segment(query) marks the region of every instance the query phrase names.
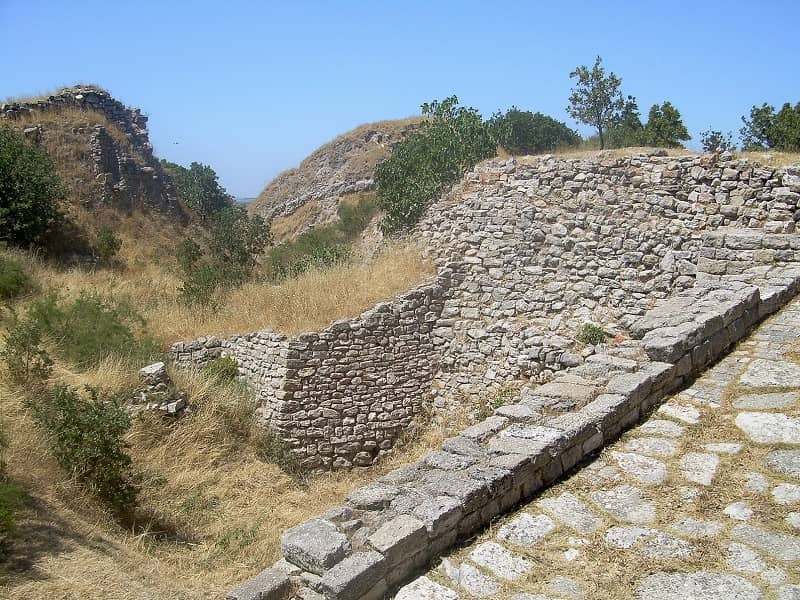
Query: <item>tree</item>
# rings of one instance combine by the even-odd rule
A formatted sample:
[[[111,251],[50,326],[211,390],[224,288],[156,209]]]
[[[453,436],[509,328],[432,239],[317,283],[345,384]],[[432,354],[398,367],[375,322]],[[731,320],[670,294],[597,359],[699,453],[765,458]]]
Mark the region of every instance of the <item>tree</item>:
[[[271,241],[271,230],[260,215],[249,216],[243,206],[230,206],[217,211],[214,215],[210,231],[209,250],[214,263],[226,274],[225,279],[241,284],[250,275],[258,257]]]
[[[574,146],[580,142],[580,136],[565,124],[539,112],[533,113],[521,110],[512,106],[504,115],[498,111],[489,121],[488,124],[495,138],[500,145],[513,154],[533,154],[552,151],[562,146]]]
[[[744,150],[753,150],[772,149],[786,151],[800,151],[800,102],[793,107],[786,102],[777,114],[774,107],[765,103],[760,107],[752,106],[749,120],[743,116],[742,120],[744,124],[740,131],[742,138]]]
[[[191,208],[198,213],[204,223],[216,212],[234,204],[234,199],[218,182],[218,176],[210,166],[193,161],[188,169],[180,165],[166,161],[161,162],[170,172],[175,182],[177,191],[180,197],[184,199]]]
[[[577,84],[571,91],[569,99],[570,104],[567,108],[568,113],[576,120],[596,128],[600,139],[601,149],[605,148],[605,141],[604,132],[619,118],[619,114],[625,105],[620,90],[621,80],[612,71],[606,76],[605,69],[601,66],[602,60],[598,55],[591,70],[585,65],[580,66],[570,73],[570,78],[577,78]]]
[[[681,141],[692,139],[682,121],[680,113],[670,102],[667,101],[660,105],[656,104],[652,106],[649,112],[648,121],[644,128],[644,136],[648,145],[660,147],[682,147]]]
[[[428,119],[404,141],[393,147],[391,156],[377,167],[375,174],[378,206],[386,212],[381,227],[385,233],[394,233],[413,226],[419,219],[427,207],[446,187],[459,179],[464,172],[480,161],[496,154],[496,142],[476,109],[458,106],[458,98],[452,95],[441,102],[435,101],[422,105],[422,111]]]
[[[637,102],[635,97],[629,95],[625,101],[622,108],[609,132],[609,145],[616,148],[636,146],[644,145],[644,127],[642,123]]]
[[[723,134],[721,131],[710,129],[705,131],[701,132],[701,144],[703,151],[708,153],[730,151],[734,151],[737,145],[734,143],[732,133]]]
[[[49,236],[64,222],[64,216],[60,208],[60,202],[65,195],[52,160],[44,151],[25,141],[20,135],[8,128],[0,128],[0,240],[19,246],[45,245]]]

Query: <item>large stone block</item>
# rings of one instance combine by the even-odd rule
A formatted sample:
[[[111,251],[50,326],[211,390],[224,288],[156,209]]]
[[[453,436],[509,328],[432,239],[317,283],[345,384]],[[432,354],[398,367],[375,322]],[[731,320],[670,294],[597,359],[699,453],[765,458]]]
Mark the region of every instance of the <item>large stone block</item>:
[[[319,575],[343,559],[351,550],[350,542],[344,534],[339,533],[333,524],[322,519],[311,519],[286,531],[281,539],[281,549],[285,558],[292,563],[312,573]]]
[[[401,515],[384,524],[373,534],[367,540],[371,547],[385,556],[389,564],[395,564],[401,562],[422,549],[426,544],[427,536],[426,526],[424,522],[414,517],[407,515]]]
[[[268,568],[252,579],[241,584],[226,594],[226,600],[285,600],[289,597],[290,585],[289,577],[285,572],[275,568]]]
[[[372,551],[354,553],[337,564],[323,575],[320,584],[327,600],[340,600],[361,599],[371,593],[385,575],[387,568],[387,563],[384,557],[380,553]],[[381,598],[385,588],[384,583],[384,589],[379,591],[381,595],[376,597]]]

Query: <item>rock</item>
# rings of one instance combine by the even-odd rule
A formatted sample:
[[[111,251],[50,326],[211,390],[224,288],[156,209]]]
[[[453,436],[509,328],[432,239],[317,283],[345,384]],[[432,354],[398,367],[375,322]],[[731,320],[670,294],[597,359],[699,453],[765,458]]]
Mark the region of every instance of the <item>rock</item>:
[[[152,364],[151,364],[144,367],[139,370],[139,377],[146,383],[158,383],[163,381],[167,381],[169,377],[167,373],[165,362],[157,362]]]
[[[680,460],[681,473],[687,481],[707,486],[711,485],[715,475],[720,459],[716,454],[694,453],[687,453]]]
[[[768,454],[762,462],[763,465],[771,470],[781,474],[797,478],[800,478],[800,450],[786,450],[782,451],[774,451]]]
[[[663,462],[647,457],[632,453],[611,452],[611,456],[618,464],[621,469],[629,475],[642,483],[651,484],[661,483],[666,479],[667,471],[666,466]]]
[[[371,592],[374,596],[376,588],[386,588],[386,583],[381,581],[387,569],[387,561],[380,553],[372,551],[366,552],[357,552],[343,559],[322,575],[321,586],[326,596],[338,598],[360,598]]]
[[[687,424],[695,424],[699,421],[700,413],[698,409],[694,407],[668,403],[666,403],[659,408],[658,412],[662,414],[683,422]]]
[[[529,546],[533,545],[550,533],[556,529],[555,523],[550,518],[545,515],[541,515],[533,516],[526,513],[522,513],[511,521],[500,527],[497,536],[498,538],[511,544],[519,546]]]
[[[693,549],[691,544],[670,534],[646,527],[630,526],[614,527],[607,530],[604,538],[607,543],[618,548],[629,549],[645,557],[659,559],[680,558],[689,556]]]
[[[723,530],[723,524],[717,521],[709,521],[699,520],[687,517],[678,520],[672,525],[672,529],[678,533],[687,537],[699,539],[714,537]]]
[[[764,581],[772,585],[776,585],[784,581],[786,577],[785,572],[777,568],[770,568],[755,551],[742,544],[731,542],[727,548],[726,563],[734,570],[740,572],[759,574]]]
[[[796,529],[800,529],[800,512],[789,512],[784,520],[788,525]]]
[[[594,532],[601,526],[602,522],[588,507],[575,496],[567,491],[557,497],[542,499],[537,503],[540,507],[561,522],[580,533],[587,534]]]
[[[258,575],[252,579],[241,584],[231,591],[226,594],[226,600],[285,600],[288,596],[290,587],[290,583],[288,575],[279,569],[270,568],[263,571]]]
[[[428,538],[427,531],[424,523],[418,519],[408,515],[400,515],[383,525],[366,540],[370,546],[386,557],[390,564],[395,564],[405,561],[419,551],[426,545]]]
[[[763,474],[754,472],[747,472],[746,477],[745,486],[748,490],[756,492],[763,492],[767,490],[769,486],[768,479]]]
[[[742,448],[742,444],[734,443],[709,443],[711,444],[706,444],[702,447],[709,452],[717,453],[722,454],[736,454],[740,452]]]
[[[499,586],[495,580],[485,575],[471,565],[464,563],[459,567],[450,562],[447,558],[442,560],[442,567],[448,577],[454,584],[467,592],[472,597],[482,598],[496,595],[499,591]]]
[[[732,530],[731,537],[748,545],[757,547],[776,559],[784,561],[795,561],[800,560],[800,537],[793,535],[776,533],[757,527],[745,524],[739,524]]]
[[[729,505],[723,510],[723,513],[736,520],[745,521],[750,520],[753,516],[753,511],[749,504],[745,501],[739,501],[741,502],[736,502]]]
[[[511,580],[518,579],[526,574],[533,566],[531,563],[519,557],[514,556],[507,550],[495,542],[483,542],[473,549],[468,557],[477,564],[487,569],[502,579]]]
[[[735,423],[742,430],[755,442],[773,444],[779,443],[790,444],[800,444],[800,419],[793,418],[780,413],[741,412],[736,418]]]
[[[677,442],[671,439],[648,437],[643,437],[630,440],[625,445],[626,450],[651,456],[668,457],[672,456],[677,453]]]
[[[794,504],[800,502],[800,485],[784,483],[777,486],[772,490],[772,495],[773,499],[776,503],[781,505]]]
[[[658,435],[673,438],[677,438],[682,436],[685,428],[672,421],[657,419],[650,419],[638,427],[637,432],[653,435]]]
[[[394,600],[459,600],[459,595],[454,591],[430,580],[428,577],[422,576],[400,589],[396,595]]]
[[[585,596],[585,586],[580,582],[572,578],[561,576],[556,576],[547,583],[548,590],[561,597],[573,600],[582,600]]]
[[[792,584],[780,586],[777,596],[777,600],[800,600],[800,585]],[[797,211],[800,213],[800,210]]]
[[[800,365],[794,363],[782,361],[776,361],[761,359],[755,359],[749,365],[746,370],[739,379],[739,385],[750,387],[800,387]]]
[[[765,410],[791,408],[800,403],[800,393],[796,392],[787,392],[783,393],[752,394],[740,396],[734,400],[733,406],[738,409],[761,409]]]
[[[332,523],[319,519],[312,519],[285,531],[281,539],[281,549],[284,556],[287,560],[312,573],[319,575],[344,558],[351,550],[347,536],[338,532],[336,528]]]
[[[762,594],[753,584],[738,576],[704,571],[691,573],[657,574],[645,578],[638,586],[636,592],[636,600],[762,600]]]
[[[610,489],[591,492],[590,496],[601,508],[619,520],[632,523],[648,523],[654,521],[656,516],[656,508],[654,504],[644,499],[644,494],[642,490],[632,486],[624,485]]]
[[[347,496],[347,501],[353,508],[365,510],[379,510],[388,506],[391,502],[398,494],[399,490],[395,487],[381,484],[371,484],[366,486],[356,489]]]

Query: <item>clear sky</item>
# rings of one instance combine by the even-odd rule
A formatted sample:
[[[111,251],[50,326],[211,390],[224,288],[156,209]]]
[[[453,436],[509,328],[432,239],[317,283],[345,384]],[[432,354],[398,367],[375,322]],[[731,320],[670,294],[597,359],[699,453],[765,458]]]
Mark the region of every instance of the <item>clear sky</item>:
[[[622,2],[602,1],[500,2],[448,1],[304,1],[280,2],[136,0],[0,0],[0,98],[42,93],[77,82],[97,83],[127,104],[142,108],[150,117],[150,135],[158,156],[184,164],[195,160],[212,165],[229,191],[238,196],[255,196],[275,174],[296,164],[322,143],[362,123],[417,114],[421,103],[453,94],[485,115],[512,105],[549,114],[574,126],[565,111],[571,83],[569,71],[602,55],[605,66],[623,79],[622,92],[636,96],[644,118],[651,104],[669,99],[681,112],[697,147],[699,132],[708,128],[737,131],[752,104],[800,102],[800,62],[797,48],[800,18],[800,1],[682,0]]]

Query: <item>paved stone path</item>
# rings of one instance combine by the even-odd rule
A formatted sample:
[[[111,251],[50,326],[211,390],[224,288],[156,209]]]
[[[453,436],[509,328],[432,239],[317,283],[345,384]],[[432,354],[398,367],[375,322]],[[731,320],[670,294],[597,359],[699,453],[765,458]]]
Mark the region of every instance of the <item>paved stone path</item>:
[[[399,591],[396,600],[450,600],[473,598],[524,600],[590,599],[685,600],[800,600],[800,302],[799,298],[761,326],[733,352],[686,389],[668,400],[649,419],[604,450],[594,461],[494,525],[478,539],[443,559],[441,564]]]

